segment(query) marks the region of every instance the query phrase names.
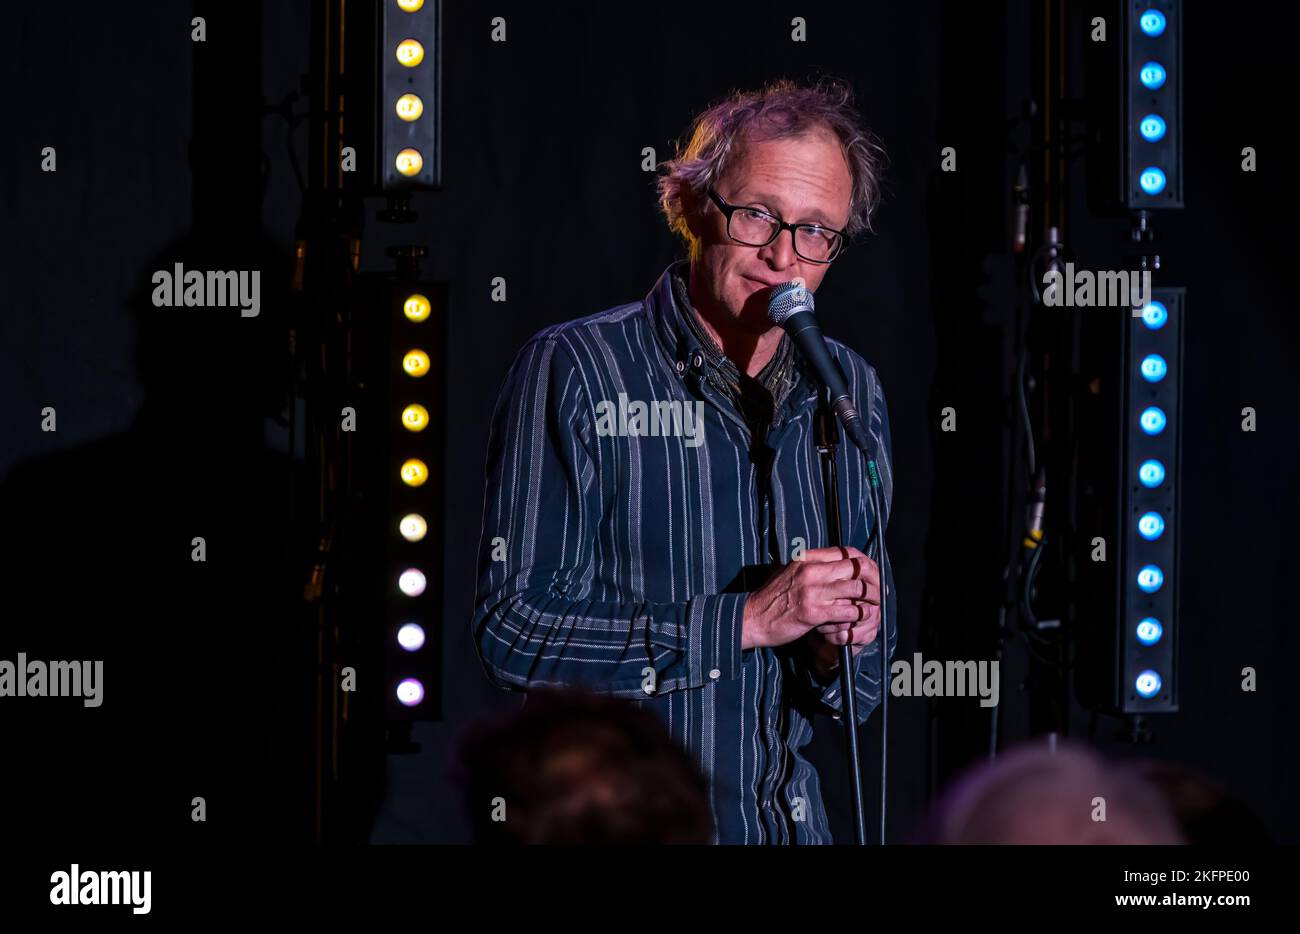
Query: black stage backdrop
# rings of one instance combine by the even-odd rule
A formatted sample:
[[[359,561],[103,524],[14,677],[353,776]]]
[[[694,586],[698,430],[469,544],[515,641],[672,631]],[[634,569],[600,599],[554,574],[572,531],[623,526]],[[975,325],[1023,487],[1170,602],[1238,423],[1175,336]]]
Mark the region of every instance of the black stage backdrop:
[[[275,661],[292,656],[303,634],[276,623],[299,587],[304,542],[289,526],[284,428],[264,415],[273,380],[258,381],[274,316],[243,329],[138,315],[132,300],[141,278],[200,223],[205,204],[241,202],[263,227],[236,232],[271,270],[289,247],[300,201],[288,145],[306,162],[304,134],[256,111],[298,89],[308,63],[308,3],[246,4],[63,4],[16,0],[4,8],[0,354],[0,464],[5,512],[4,654],[108,658],[104,721],[69,706],[63,727],[16,725],[30,821],[125,831],[135,817],[111,811],[149,775],[178,771],[244,787],[266,769],[266,802],[304,801],[309,775],[290,766],[306,745],[306,676]],[[897,483],[888,540],[896,569],[903,659],[932,639],[978,647],[995,622],[1002,549],[1005,396],[1012,364],[1013,270],[1007,251],[1011,159],[1006,128],[1028,92],[1030,3],[900,3],[446,4],[443,191],[418,195],[415,232],[368,221],[362,268],[383,268],[389,242],[429,243],[425,275],[451,283],[442,721],[417,726],[418,755],[393,756],[369,839],[378,842],[465,842],[469,834],[446,768],[460,730],[475,716],[519,701],[486,683],[469,632],[489,416],[506,370],[523,342],[543,326],[640,298],[681,249],[657,213],[652,173],[641,170],[644,146],[664,160],[694,114],[733,87],[828,74],[852,81],[866,122],[882,137],[891,161],[875,236],[837,262],[817,296],[824,331],[861,352],[881,373],[890,407]],[[1186,21],[1186,211],[1160,218],[1166,276],[1188,290],[1182,518],[1182,713],[1155,719],[1156,743],[1134,751],[1100,729],[1096,742],[1119,756],[1147,754],[1200,769],[1239,795],[1283,841],[1300,841],[1294,786],[1294,626],[1297,406],[1294,158],[1283,142],[1280,82],[1289,40],[1238,5],[1193,4]],[[891,703],[891,826],[900,838],[920,817],[932,788],[985,747],[984,718],[959,713],[933,721],[925,699]],[[813,744],[838,839],[850,838],[840,736],[827,719]],[[1072,212],[1075,251],[1100,257],[1125,235],[1123,221],[1087,219],[1080,197]],[[207,54],[229,61],[229,84],[195,87],[190,18],[207,15]],[[1009,670],[1000,703],[1005,740],[1026,735],[1026,698]],[[243,818],[300,839],[308,816],[270,805]],[[199,577],[188,551],[196,528],[207,529],[210,577]],[[265,723],[266,690],[283,692],[290,718]],[[872,808],[876,720],[862,732]],[[956,147],[958,173],[940,179],[939,151]],[[940,409],[957,407],[958,431],[939,433]],[[158,806],[188,819],[189,791]],[[507,18],[508,42],[490,42],[491,16]],[[1259,151],[1259,172],[1240,171],[1242,146]],[[56,407],[58,432],[41,432],[42,407]],[[1258,431],[1241,432],[1241,407],[1257,409]],[[57,148],[57,173],[40,171],[44,146]],[[508,302],[491,302],[491,280],[508,280]],[[807,20],[807,42],[790,41],[793,16]],[[1241,691],[1244,666],[1258,670],[1258,692]],[[1087,715],[1075,708],[1070,732],[1086,733]],[[52,818],[51,801],[79,802]]]

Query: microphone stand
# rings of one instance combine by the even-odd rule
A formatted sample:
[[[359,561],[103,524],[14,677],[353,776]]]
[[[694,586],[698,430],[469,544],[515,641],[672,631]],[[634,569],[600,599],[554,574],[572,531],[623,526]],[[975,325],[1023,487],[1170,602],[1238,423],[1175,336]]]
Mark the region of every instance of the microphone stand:
[[[838,419],[830,404],[829,392],[823,389],[814,418],[814,443],[819,455],[824,491],[829,546],[840,547],[844,545],[840,509],[836,455],[839,438]],[[865,823],[860,762],[857,739],[857,716],[855,660],[851,645],[841,645],[839,664],[842,705],[841,715],[844,723],[856,845],[866,845]],[[881,625],[877,637],[880,643],[881,785],[879,844],[885,844],[886,805],[887,673],[887,623],[883,537],[880,528],[881,516],[878,489],[879,480],[875,462],[868,456],[871,484],[871,494],[876,526],[876,559],[881,577]]]
[[[819,455],[822,475],[829,546],[838,547],[843,545],[836,459],[839,431],[837,420],[829,402],[828,393],[823,390],[820,394],[820,403],[814,417],[814,442]],[[860,763],[856,732],[857,713],[853,648],[847,644],[841,646],[839,663],[842,704],[841,716],[844,723],[856,845],[865,845],[865,824]]]

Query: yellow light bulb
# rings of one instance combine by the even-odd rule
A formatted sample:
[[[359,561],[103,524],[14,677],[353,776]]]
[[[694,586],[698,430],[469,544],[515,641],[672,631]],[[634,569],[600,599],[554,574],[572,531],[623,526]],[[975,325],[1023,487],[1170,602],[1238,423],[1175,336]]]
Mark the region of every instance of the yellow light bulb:
[[[395,158],[395,167],[400,174],[409,177],[416,175],[420,172],[423,163],[421,154],[416,149],[407,148],[400,151]]]
[[[418,514],[408,514],[402,518],[399,524],[399,529],[403,538],[410,542],[418,542],[425,537],[427,530],[427,524],[424,518]]]
[[[408,351],[405,355],[403,361],[403,367],[407,374],[413,377],[423,377],[429,369],[429,359],[426,353],[419,349]]]
[[[404,462],[400,470],[403,482],[412,487],[418,487],[424,484],[428,477],[428,468],[422,460],[412,458]]]
[[[415,432],[421,431],[428,425],[429,417],[427,409],[419,404],[411,404],[406,407],[402,414],[402,424],[409,430]]]
[[[406,12],[411,13],[418,11],[423,7],[424,0],[397,0],[397,4],[400,9]]]
[[[424,49],[420,42],[414,39],[408,38],[401,41],[396,48],[395,54],[398,62],[405,67],[416,67],[422,62],[424,55]]]
[[[416,120],[423,114],[423,102],[416,94],[406,93],[399,98],[395,105],[395,110],[398,117],[405,122],[412,122]]]
[[[418,293],[409,296],[404,303],[403,310],[406,317],[413,322],[423,322],[429,315],[431,306],[427,297]]]

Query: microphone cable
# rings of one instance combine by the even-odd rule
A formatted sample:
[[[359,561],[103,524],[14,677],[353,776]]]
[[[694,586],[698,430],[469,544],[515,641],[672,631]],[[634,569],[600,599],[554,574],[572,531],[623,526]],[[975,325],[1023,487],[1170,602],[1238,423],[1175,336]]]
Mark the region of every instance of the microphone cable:
[[[879,471],[874,458],[868,458],[868,465],[871,481],[870,487],[875,526],[875,557],[880,577],[879,680],[880,706],[880,786],[879,845],[886,845],[887,763],[888,687],[888,605],[886,563],[887,558],[883,537],[884,516],[881,508]]]

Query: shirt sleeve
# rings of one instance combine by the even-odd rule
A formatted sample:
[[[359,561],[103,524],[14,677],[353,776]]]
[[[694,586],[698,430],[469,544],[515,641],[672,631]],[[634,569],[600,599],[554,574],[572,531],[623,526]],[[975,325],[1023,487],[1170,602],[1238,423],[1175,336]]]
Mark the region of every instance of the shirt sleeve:
[[[863,361],[854,361],[851,390],[857,400],[868,394],[871,400],[869,435],[877,455],[877,465],[881,486],[878,496],[882,506],[881,529],[887,529],[892,505],[893,480],[892,467],[892,446],[887,409],[881,384],[875,370]],[[880,640],[879,636],[854,658],[858,724],[865,723],[880,701]],[[818,682],[811,669],[811,653],[807,645],[792,656],[799,688],[814,695],[820,703],[838,718],[843,706],[839,672],[826,685]],[[897,602],[892,565],[886,547],[882,552],[882,577],[886,595],[887,649],[886,666],[894,656],[897,640]],[[855,524],[852,545],[874,557],[867,547],[876,525],[870,494],[868,489],[862,497],[864,520]],[[860,457],[857,450],[844,438],[839,450],[853,457]],[[843,478],[845,465],[841,462],[840,471]],[[865,482],[871,482],[864,469]],[[805,638],[818,638],[814,633]]]
[[[488,678],[509,691],[564,684],[631,698],[700,687],[716,680],[738,678],[741,668],[741,632],[745,593],[699,595],[680,603],[594,600],[589,596],[596,573],[597,534],[607,498],[602,488],[594,415],[583,376],[561,337],[541,332],[523,348],[510,369],[492,417],[487,456],[487,476],[475,604],[472,621],[476,649]]]

